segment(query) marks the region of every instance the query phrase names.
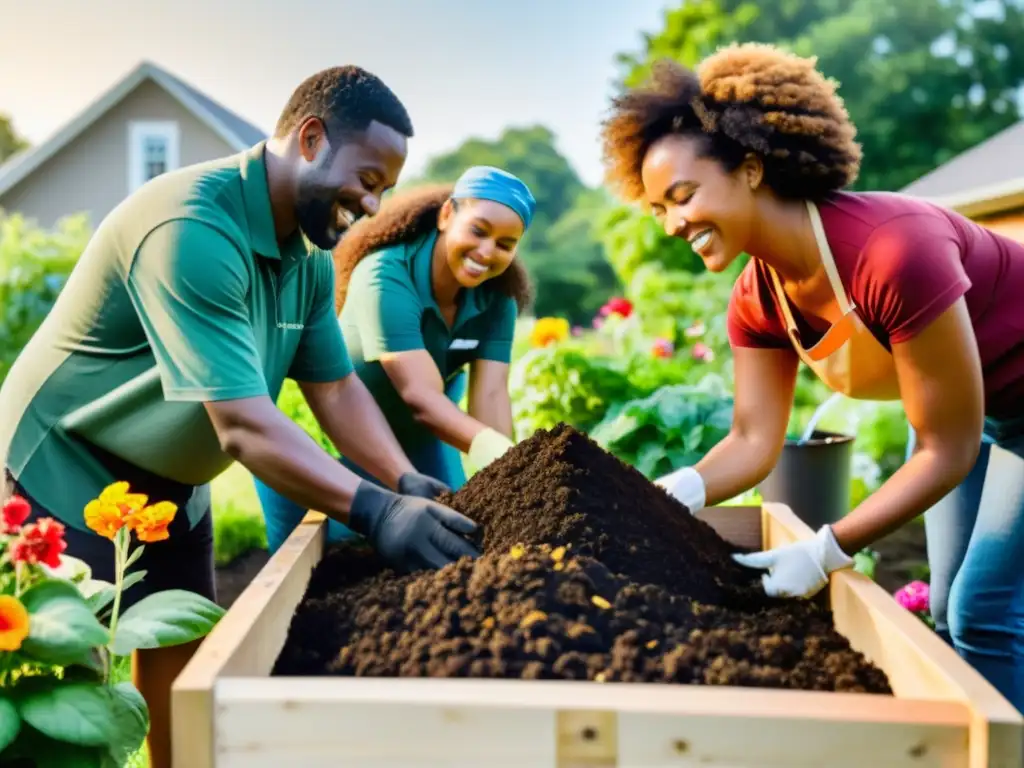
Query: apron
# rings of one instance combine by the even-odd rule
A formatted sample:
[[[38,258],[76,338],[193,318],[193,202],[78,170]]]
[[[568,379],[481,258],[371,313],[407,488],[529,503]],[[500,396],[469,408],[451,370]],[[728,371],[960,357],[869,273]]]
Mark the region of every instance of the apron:
[[[785,320],[789,338],[799,357],[829,389],[854,399],[875,400],[900,400],[899,384],[893,357],[864,324],[857,313],[857,307],[850,302],[837,270],[834,258],[826,237],[818,209],[814,204],[808,201],[807,206],[822,263],[843,317],[828,329],[819,341],[810,349],[804,349],[787,297],[777,273],[769,267],[779,305]]]

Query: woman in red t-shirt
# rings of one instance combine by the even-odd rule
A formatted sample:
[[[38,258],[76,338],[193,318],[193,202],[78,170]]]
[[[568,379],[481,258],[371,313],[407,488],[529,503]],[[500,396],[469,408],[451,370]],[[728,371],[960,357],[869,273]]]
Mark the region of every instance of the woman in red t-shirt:
[[[735,284],[728,309],[728,329],[735,362],[735,417],[730,434],[694,467],[685,467],[657,481],[692,511],[728,499],[760,483],[774,467],[784,442],[799,362],[803,360],[833,390],[858,399],[901,399],[917,440],[916,452],[879,490],[841,520],[807,541],[736,559],[766,571],[764,585],[769,595],[810,596],[823,588],[831,571],[853,565],[850,555],[926,511],[934,615],[939,631],[1020,708],[1024,709],[1024,441],[1020,427],[1024,398],[1024,247],[954,213],[906,196],[841,192],[856,178],[861,156],[854,129],[832,83],[815,70],[814,63],[761,44],[728,47],[703,62],[696,74],[668,61],[656,65],[651,82],[617,97],[603,128],[608,175],[628,199],[645,201],[669,234],[688,240],[712,272],[724,271],[743,251],[752,257]],[[999,493],[979,504],[989,460],[999,465]]]

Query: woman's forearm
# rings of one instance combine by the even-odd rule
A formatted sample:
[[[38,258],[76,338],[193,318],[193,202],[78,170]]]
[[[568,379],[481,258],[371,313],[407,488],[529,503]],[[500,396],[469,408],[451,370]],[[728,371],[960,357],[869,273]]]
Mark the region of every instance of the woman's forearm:
[[[396,490],[400,476],[415,470],[398,441],[375,399],[363,383],[354,373],[342,381],[328,384],[301,384],[303,391],[317,420],[339,452],[391,488]]]
[[[735,432],[731,432],[712,448],[694,467],[701,476],[705,485],[706,506],[712,506],[728,500],[752,488],[768,476],[775,464],[781,450],[781,446],[768,445],[758,439],[745,437]]]
[[[412,412],[414,418],[428,429],[440,440],[454,447],[464,453],[468,452],[475,437],[488,426],[465,412],[442,392],[430,390],[421,390],[407,396],[406,402]]]
[[[923,448],[913,455],[909,461],[901,467],[874,493],[831,528],[842,550],[851,555],[897,529],[935,504],[961,483],[970,471],[977,458],[977,450],[958,446],[943,448]]]

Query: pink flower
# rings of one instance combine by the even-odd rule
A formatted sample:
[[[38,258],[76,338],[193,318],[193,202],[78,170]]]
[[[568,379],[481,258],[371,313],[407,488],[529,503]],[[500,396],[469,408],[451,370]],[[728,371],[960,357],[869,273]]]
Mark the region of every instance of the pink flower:
[[[571,330],[571,335],[575,337],[577,336],[581,336],[583,332],[583,328],[578,325],[574,325]]]
[[[598,330],[604,325],[604,318],[600,314],[594,317],[592,323],[594,330]]]
[[[674,346],[670,340],[663,338],[658,338],[653,342],[652,349],[652,356],[659,358],[671,358],[674,352]]]
[[[909,611],[915,613],[922,613],[929,610],[929,585],[922,581],[913,581],[898,590],[894,595],[895,600],[904,608]]]
[[[698,342],[691,348],[691,354],[694,359],[705,362],[709,362],[713,361],[715,356],[712,349],[702,342]]]

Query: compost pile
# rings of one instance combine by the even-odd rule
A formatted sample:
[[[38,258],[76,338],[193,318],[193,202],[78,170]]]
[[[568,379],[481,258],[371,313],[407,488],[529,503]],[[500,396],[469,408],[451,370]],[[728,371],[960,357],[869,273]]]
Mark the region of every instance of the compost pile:
[[[483,555],[475,561],[465,558],[442,569],[401,575],[387,568],[371,549],[348,543],[331,545],[314,572],[294,618],[273,674],[550,679],[733,685],[891,694],[887,678],[833,629],[829,612],[817,602],[769,600],[760,585],[760,573],[740,567],[729,556],[738,550],[646,478],[565,424],[538,432],[471,479],[457,492],[438,499],[483,525]]]

